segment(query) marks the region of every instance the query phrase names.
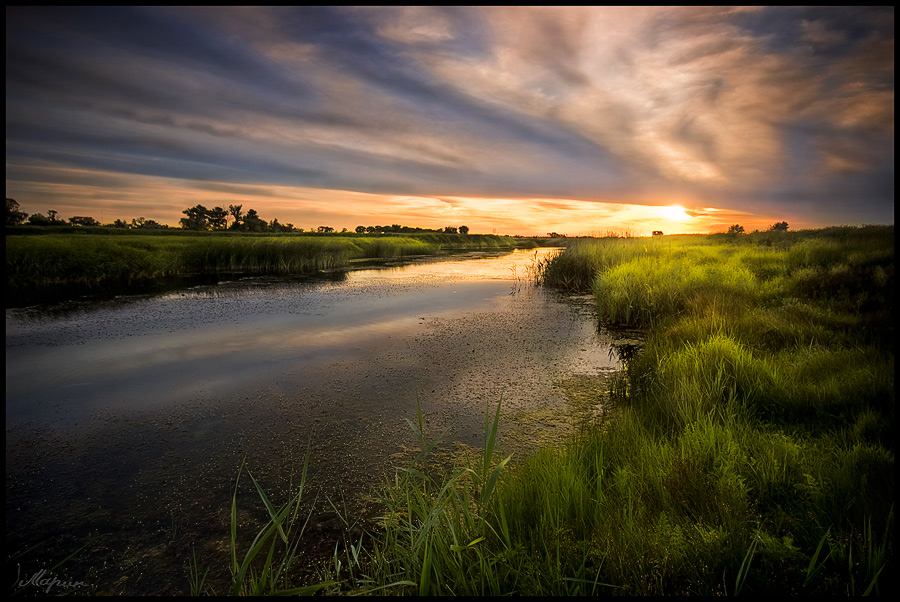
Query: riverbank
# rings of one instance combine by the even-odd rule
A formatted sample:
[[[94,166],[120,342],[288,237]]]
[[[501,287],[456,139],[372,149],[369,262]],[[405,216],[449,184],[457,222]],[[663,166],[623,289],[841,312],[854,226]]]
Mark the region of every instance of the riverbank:
[[[894,487],[893,226],[731,236],[701,236],[597,241],[572,247],[543,265],[541,282],[592,290],[603,323],[644,329],[648,338],[621,376],[594,394],[613,403],[613,417],[558,446],[548,446],[512,468],[502,454],[491,457],[491,437],[485,437],[486,458],[441,477],[428,477],[420,470],[404,470],[383,490],[389,512],[367,548],[375,551],[354,565],[350,555],[340,557],[352,568],[323,573],[323,578],[340,580],[344,592],[384,587],[395,593],[477,595],[481,594],[782,595],[889,595],[896,589],[893,575]]]
[[[163,230],[147,235],[112,230],[71,228],[61,234],[52,229],[21,228],[6,229],[6,307],[15,307],[49,298],[71,298],[90,293],[114,290],[124,293],[130,288],[149,290],[161,283],[195,281],[203,284],[220,275],[297,275],[344,268],[357,259],[394,259],[415,256],[431,256],[471,250],[507,250],[538,247],[534,239],[482,234],[442,234],[376,235],[295,233],[276,235],[262,235],[236,232],[202,233],[174,230]]]

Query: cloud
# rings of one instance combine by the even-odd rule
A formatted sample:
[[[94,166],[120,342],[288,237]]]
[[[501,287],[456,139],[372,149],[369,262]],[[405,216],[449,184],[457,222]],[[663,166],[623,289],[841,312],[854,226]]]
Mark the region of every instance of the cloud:
[[[7,166],[41,161],[77,169],[255,186],[278,185],[427,198],[571,199],[653,206],[672,198],[689,209],[732,206],[772,213],[783,208],[838,211],[838,204],[865,203],[870,214],[892,220],[893,178],[893,8],[450,7],[129,7],[32,9],[7,8]]]

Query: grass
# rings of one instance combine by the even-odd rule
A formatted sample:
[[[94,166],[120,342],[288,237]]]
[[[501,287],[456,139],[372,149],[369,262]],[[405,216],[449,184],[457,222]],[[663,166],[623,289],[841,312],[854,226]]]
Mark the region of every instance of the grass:
[[[370,534],[365,546],[362,538],[357,548],[349,547],[346,566],[357,567],[356,574],[348,570],[346,577],[340,572],[341,562],[334,562],[335,571],[323,573],[323,578],[344,579],[342,589],[357,593],[382,593],[432,595],[481,595],[501,593],[501,584],[510,577],[510,568],[493,555],[488,540],[511,542],[501,507],[498,521],[491,520],[489,513],[498,479],[510,460],[510,456],[495,462],[494,451],[499,423],[500,403],[491,418],[489,413],[485,418],[485,442],[481,458],[467,466],[454,466],[447,472],[432,462],[431,452],[442,437],[430,438],[426,435],[421,407],[418,403],[417,422],[408,421],[420,441],[420,453],[410,464],[398,470],[393,481],[384,485],[377,495],[384,511],[376,534]],[[359,548],[364,549],[365,559],[360,559]]]
[[[646,337],[641,349],[597,396],[613,407],[612,418],[581,431],[561,447],[544,448],[514,463],[496,453],[499,407],[485,419],[485,445],[481,457],[445,468],[433,463],[421,411],[410,425],[419,436],[422,453],[379,491],[384,511],[379,527],[336,550],[331,567],[319,576],[329,593],[581,595],[893,595],[894,478],[893,227],[869,227],[745,235],[740,237],[702,236],[580,242],[545,263],[536,276],[543,284],[593,292],[601,320],[610,328],[643,328]]]
[[[528,593],[560,593],[559,580],[594,567],[599,580],[635,594],[797,593],[848,594],[893,590],[893,581],[882,576],[892,563],[893,469],[893,228],[864,228],[746,237],[738,243],[715,237],[684,237],[673,240],[603,240],[569,249],[547,267],[545,280],[579,291],[591,280],[600,317],[611,326],[644,327],[648,337],[642,350],[627,366],[628,395],[617,395],[614,421],[559,450],[547,450],[519,465],[502,487],[511,531],[524,534],[532,570]],[[563,259],[574,250],[576,261]]]
[[[232,596],[247,595],[310,595],[335,584],[326,580],[310,585],[297,586],[293,584],[295,565],[306,521],[301,524],[301,507],[308,466],[308,453],[297,490],[283,506],[276,508],[255,478],[249,475],[256,491],[268,515],[268,521],[256,535],[244,553],[239,552],[237,496],[244,463],[239,469],[232,498],[230,517],[231,585],[228,594]],[[217,594],[207,583],[208,567],[202,571],[194,553],[189,562],[189,582],[191,595]]]
[[[864,228],[747,236],[737,240],[713,236],[580,242],[546,263],[539,278],[544,284],[593,291],[601,319],[611,327],[640,327],[646,332],[645,345],[607,392],[597,392],[615,406],[612,421],[581,433],[562,448],[547,448],[506,468],[481,516],[493,528],[479,544],[478,563],[490,567],[490,592],[535,595],[598,594],[754,594],[836,595],[892,592],[893,476],[893,228]],[[452,590],[473,592],[486,578],[480,575]]]
[[[130,285],[177,277],[231,273],[280,275],[304,274],[346,267],[354,259],[375,259],[398,258],[416,255],[434,255],[460,249],[490,250],[513,249],[516,239],[492,235],[429,234],[402,236],[251,235],[238,233],[186,233],[178,230],[166,234],[57,233],[6,236],[7,297],[25,297],[39,292],[70,287],[74,290],[99,289],[113,285]]]

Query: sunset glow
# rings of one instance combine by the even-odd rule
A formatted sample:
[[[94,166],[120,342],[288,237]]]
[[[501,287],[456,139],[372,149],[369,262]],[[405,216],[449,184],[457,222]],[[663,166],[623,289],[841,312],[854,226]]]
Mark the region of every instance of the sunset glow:
[[[683,207],[676,205],[674,206],[664,207],[662,211],[665,218],[670,221],[682,223],[691,220],[692,218]]]
[[[7,7],[7,193],[27,213],[58,211],[61,216],[90,215],[104,222],[141,216],[175,226],[188,206],[242,204],[264,217],[304,228],[391,224],[431,227],[467,225],[471,231],[521,235],[723,231],[736,222],[751,231],[786,219],[793,229],[840,224],[893,223],[893,8],[821,7],[716,8],[712,7],[161,7],[45,8]]]

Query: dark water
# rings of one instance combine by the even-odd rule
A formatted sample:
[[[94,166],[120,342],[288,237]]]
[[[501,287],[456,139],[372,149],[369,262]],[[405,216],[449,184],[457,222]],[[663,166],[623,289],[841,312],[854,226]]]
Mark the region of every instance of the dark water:
[[[403,417],[415,417],[417,397],[422,403],[430,434],[449,428],[446,443],[480,444],[485,410],[503,399],[501,447],[516,454],[574,428],[565,382],[604,375],[618,366],[608,336],[599,332],[587,299],[568,299],[530,284],[528,271],[547,249],[419,262],[401,266],[351,270],[323,280],[242,279],[156,295],[6,311],[7,549],[24,555],[8,553],[7,570],[25,579],[79,550],[56,574],[77,586],[56,585],[52,593],[173,594],[187,592],[187,561],[194,549],[214,581],[228,578],[230,502],[241,460],[274,500],[284,501],[291,477],[297,476],[308,449],[310,457],[309,496],[318,496],[309,532],[308,558],[335,546],[331,537],[341,523],[328,500],[360,520],[378,512],[366,495],[417,443]],[[259,501],[245,477],[238,500],[250,534],[259,518]]]

